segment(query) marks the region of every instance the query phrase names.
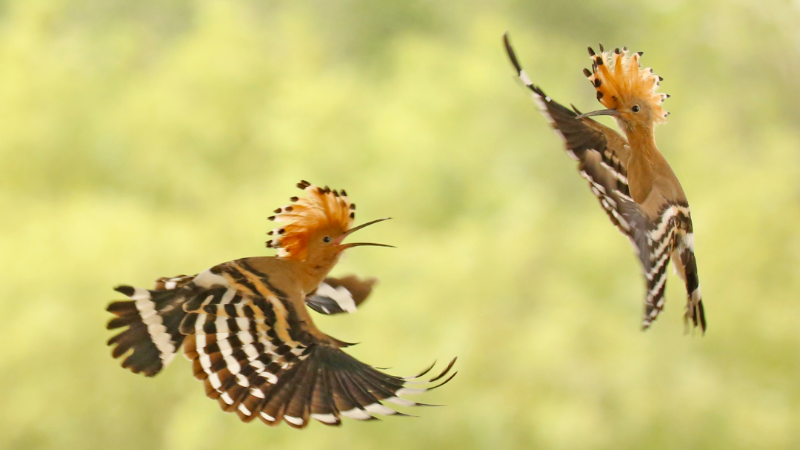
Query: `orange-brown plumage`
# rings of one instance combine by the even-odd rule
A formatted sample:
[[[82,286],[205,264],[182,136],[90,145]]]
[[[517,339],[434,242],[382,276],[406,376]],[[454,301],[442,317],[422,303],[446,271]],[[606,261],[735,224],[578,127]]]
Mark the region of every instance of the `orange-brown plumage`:
[[[303,261],[308,257],[309,244],[315,235],[322,233],[327,233],[339,235],[347,231],[351,226],[355,217],[355,206],[348,198],[345,191],[332,190],[328,187],[322,188],[303,181],[297,185],[306,192],[308,196],[299,198],[293,197],[293,204],[275,210],[276,215],[269,218],[279,223],[288,222],[268,233],[275,237],[266,243],[268,247],[277,248],[279,257]]]
[[[601,44],[599,55],[589,48],[593,71],[583,70],[597,92],[597,98],[607,109],[582,114],[575,107],[571,110],[556,102],[532,82],[520,65],[506,35],[504,39],[506,50],[521,80],[532,92],[533,98],[553,127],[564,140],[568,154],[579,162],[578,168],[614,225],[634,244],[644,271],[647,289],[642,327],[648,328],[664,307],[666,268],[670,258],[674,261],[678,273],[685,282],[687,291],[686,320],[705,332],[706,323],[699,285],[695,255],[693,229],[688,202],[679,181],[655,144],[654,125],[664,122],[668,114],[660,105],[669,95],[656,92],[660,77],[640,67],[640,53],[629,53],[627,49],[604,52]],[[614,118],[625,136],[595,121],[590,116],[608,115]]]
[[[195,377],[203,381],[207,396],[218,400],[224,411],[235,412],[245,422],[257,417],[270,426],[284,421],[293,427],[304,428],[312,418],[329,425],[338,425],[342,416],[366,421],[376,414],[400,414],[383,403],[413,406],[418,403],[401,398],[402,394],[419,393],[432,388],[407,388],[409,380],[388,375],[356,360],[340,350],[350,344],[329,336],[317,328],[306,306],[324,314],[351,312],[370,294],[375,281],[348,277],[340,279],[326,277],[345,249],[373,243],[343,243],[344,239],[357,230],[387,219],[379,219],[354,227],[355,207],[344,192],[318,187],[304,181],[297,185],[307,193],[303,198],[292,197],[292,204],[278,209],[270,219],[282,224],[269,233],[274,237],[266,244],[279,250],[278,256],[244,258],[219,264],[196,275],[158,279],[155,291],[121,285],[117,290],[131,300],[113,303],[108,310],[118,316],[109,323],[109,328],[128,327],[109,341],[115,358],[125,356],[123,366],[152,377],[170,362],[183,343],[186,358],[191,360]]]
[[[661,106],[664,99],[668,98],[667,94],[657,92],[660,77],[650,69],[640,67],[640,59],[641,53],[631,53],[625,48],[621,50],[617,49],[613,52],[601,51],[598,55],[590,48],[590,53],[593,63],[593,72],[585,71],[587,77],[597,91],[597,98],[606,108],[622,111],[626,106],[639,103],[641,107],[647,105],[652,113],[651,121],[655,124],[664,122],[668,114]]]

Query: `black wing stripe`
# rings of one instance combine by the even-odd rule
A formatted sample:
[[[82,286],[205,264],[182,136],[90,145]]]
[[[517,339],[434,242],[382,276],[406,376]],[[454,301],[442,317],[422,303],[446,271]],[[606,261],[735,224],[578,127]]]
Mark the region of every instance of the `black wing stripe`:
[[[198,292],[195,296],[184,305],[184,310],[187,312],[198,312],[205,304],[220,303],[222,296],[226,293],[228,289],[223,287],[218,287],[209,289]]]

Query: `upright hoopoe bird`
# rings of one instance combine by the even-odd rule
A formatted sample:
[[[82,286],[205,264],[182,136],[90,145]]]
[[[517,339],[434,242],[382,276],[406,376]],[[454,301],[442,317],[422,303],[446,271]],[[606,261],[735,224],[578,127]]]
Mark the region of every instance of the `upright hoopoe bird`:
[[[339,425],[341,416],[362,420],[374,419],[373,414],[401,414],[381,403],[386,402],[404,406],[423,405],[400,397],[404,394],[418,394],[447,383],[455,373],[437,385],[426,387],[420,385],[443,379],[454,365],[454,359],[440,375],[426,380],[420,380],[433,366],[415,377],[390,376],[358,361],[340,349],[350,345],[325,334],[316,327],[305,305],[325,314],[352,312],[370,294],[374,280],[364,281],[352,276],[340,279],[326,277],[345,249],[360,246],[387,246],[373,243],[343,243],[344,239],[357,230],[386,219],[375,220],[351,229],[356,209],[345,192],[315,186],[303,181],[297,186],[308,194],[303,198],[292,197],[290,205],[277,209],[270,220],[287,223],[267,233],[274,238],[267,242],[268,247],[278,249],[278,256],[244,258],[217,265],[196,275],[157,279],[153,290],[124,286],[115,288],[131,300],[111,303],[107,309],[117,316],[108,323],[108,329],[128,327],[109,340],[115,358],[127,355],[121,365],[134,372],[154,376],[170,363],[182,343],[186,358],[192,361],[195,378],[204,381],[206,394],[219,402],[224,411],[235,412],[245,423],[257,417],[269,425],[277,425],[284,419],[291,427],[304,428],[311,417],[327,425]]]
[[[579,162],[578,168],[614,225],[633,243],[643,267],[647,288],[642,327],[647,329],[663,308],[667,265],[671,256],[677,272],[685,282],[688,295],[685,320],[705,332],[706,324],[694,251],[694,240],[690,209],[684,192],[675,174],[656,146],[654,136],[655,125],[666,121],[667,114],[660,105],[669,95],[656,92],[660,78],[650,69],[642,69],[639,60],[642,53],[631,53],[625,48],[606,53],[600,45],[600,55],[589,48],[593,71],[584,68],[584,73],[596,90],[598,99],[607,109],[582,114],[573,106],[571,110],[554,101],[532,82],[519,64],[506,33],[504,41],[507,52],[521,80],[532,92],[532,96],[558,135],[565,141],[567,154]],[[628,138],[588,117],[597,115],[611,115]]]

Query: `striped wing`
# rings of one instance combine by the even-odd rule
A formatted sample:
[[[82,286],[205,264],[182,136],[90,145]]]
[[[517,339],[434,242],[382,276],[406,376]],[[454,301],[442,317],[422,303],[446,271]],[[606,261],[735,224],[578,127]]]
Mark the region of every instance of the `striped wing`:
[[[364,281],[353,275],[342,278],[337,278],[329,277],[324,280],[317,289],[306,297],[305,301],[308,306],[319,313],[329,315],[342,313],[346,312],[351,313],[355,312],[358,306],[366,300],[377,280],[373,278]]]
[[[579,172],[589,183],[590,188],[611,221],[622,233],[631,238],[630,229],[621,212],[620,202],[631,201],[628,185],[626,164],[630,150],[627,141],[617,132],[589,118],[579,119],[575,117],[580,113],[575,108],[571,110],[554,101],[532,82],[526,73],[521,67],[511,46],[507,34],[503,38],[508,55],[520,79],[532,91],[532,97],[557,134],[564,141],[568,155],[579,162]]]
[[[577,119],[579,112],[575,107],[571,110],[554,101],[532,82],[520,65],[506,34],[504,40],[509,57],[523,83],[530,89],[534,100],[557,134],[564,141],[567,153],[579,163],[579,172],[589,183],[590,188],[611,221],[632,243],[637,250],[644,270],[647,288],[643,325],[647,329],[664,307],[664,292],[666,280],[666,268],[670,255],[675,262],[677,271],[685,281],[688,294],[686,318],[692,320],[693,326],[705,331],[706,324],[699,286],[694,249],[691,219],[688,204],[668,203],[644,208],[659,212],[649,216],[631,199],[627,176],[627,164],[630,148],[626,140],[617,132],[589,118]]]
[[[300,329],[285,315],[287,306],[278,293],[274,295],[244,280],[229,268],[221,277],[217,267],[203,278],[206,289],[183,307],[187,313],[179,329],[185,336],[184,347],[187,358],[192,361],[195,377],[203,381],[207,395],[217,400],[225,411],[236,412],[243,421],[250,421],[257,417],[269,425],[278,425],[283,419],[291,426],[299,428],[306,426],[311,418],[329,425],[339,425],[341,416],[362,420],[374,419],[373,414],[401,414],[383,404],[387,402],[405,406],[415,406],[420,404],[399,397],[404,394],[420,393],[434,388],[450,380],[455,373],[438,385],[423,387],[409,388],[407,384],[421,382],[416,378],[407,379],[388,375],[358,361],[327,342],[322,342]],[[433,382],[449,373],[452,362],[440,376],[424,381]]]
[[[107,329],[125,328],[109,340],[108,345],[113,346],[112,357],[119,358],[125,356],[121,365],[135,373],[142,373],[147,376],[154,376],[171,362],[183,341],[184,337],[178,330],[185,314],[182,305],[193,295],[191,291],[179,288],[190,282],[192,277],[182,276],[157,279],[155,290],[149,290],[127,286],[119,286],[114,290],[127,296],[129,300],[112,302],[106,309],[116,316],[109,321]]]
[[[647,289],[642,327],[646,330],[664,308],[667,268],[670,258],[674,259],[676,271],[686,283],[688,298],[685,318],[692,321],[693,328],[700,327],[703,333],[707,327],[699,286],[699,281],[694,252],[693,231],[689,206],[685,203],[665,203],[657,209],[658,213],[651,215],[646,213],[648,201],[641,208],[631,203],[623,204],[623,211],[631,225],[634,244],[637,249],[644,273]]]

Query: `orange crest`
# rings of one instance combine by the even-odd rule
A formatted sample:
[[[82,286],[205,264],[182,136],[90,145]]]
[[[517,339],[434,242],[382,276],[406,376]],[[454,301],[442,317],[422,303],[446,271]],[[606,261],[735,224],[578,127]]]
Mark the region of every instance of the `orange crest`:
[[[670,95],[656,92],[659,82],[662,78],[654,74],[651,68],[641,68],[639,60],[643,52],[631,53],[624,47],[622,51],[618,48],[611,52],[604,52],[601,43],[599,56],[590,46],[589,53],[593,61],[593,71],[584,68],[584,73],[597,90],[597,99],[606,107],[610,109],[616,109],[622,104],[626,104],[635,98],[649,103],[655,124],[665,122],[668,114],[660,105]]]
[[[338,191],[326,187],[322,188],[311,184],[306,181],[302,181],[296,186],[306,192],[307,196],[302,198],[291,197],[292,204],[274,210],[276,214],[268,219],[277,222],[290,222],[267,233],[275,238],[267,242],[267,247],[278,249],[278,257],[302,260],[306,258],[309,239],[322,230],[333,228],[338,228],[343,232],[349,229],[355,217],[355,205],[350,202],[344,190]]]

